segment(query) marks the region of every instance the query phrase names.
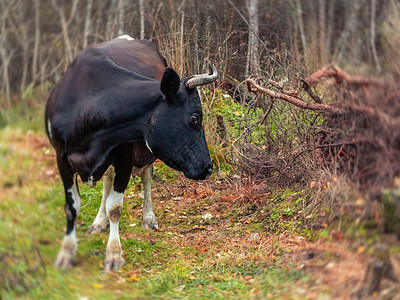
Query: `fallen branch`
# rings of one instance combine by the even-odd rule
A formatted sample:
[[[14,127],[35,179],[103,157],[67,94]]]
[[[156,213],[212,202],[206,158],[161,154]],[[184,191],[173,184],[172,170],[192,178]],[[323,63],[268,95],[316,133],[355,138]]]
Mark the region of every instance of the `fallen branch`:
[[[400,125],[400,121],[399,118],[391,118],[385,113],[371,106],[350,104],[341,105],[341,107],[333,106],[335,104],[324,104],[317,95],[314,94],[311,90],[311,86],[318,82],[321,78],[332,77],[340,81],[344,80],[350,84],[359,86],[372,85],[379,85],[383,86],[384,82],[377,79],[366,77],[353,77],[339,68],[331,66],[328,66],[321,70],[314,73],[302,81],[308,94],[318,103],[309,103],[299,98],[291,92],[277,92],[262,86],[258,83],[259,79],[250,78],[246,80],[247,86],[249,91],[255,93],[260,92],[269,95],[270,97],[283,100],[303,109],[340,114],[350,111],[365,114],[379,119],[383,123],[387,125]]]
[[[333,113],[344,113],[343,109],[338,108],[331,105],[324,104],[322,103],[318,103],[314,104],[306,102],[303,100],[294,96],[279,92],[276,92],[270,89],[260,86],[256,80],[251,78],[247,79],[248,90],[251,92],[255,92],[259,91],[268,95],[273,98],[281,99],[286,101],[298,107],[305,109],[317,111],[327,111]]]
[[[322,101],[319,96],[312,91],[310,86],[305,80],[301,80],[303,88],[310,96],[316,103],[322,104]]]
[[[303,80],[309,85],[309,87],[313,86],[323,79],[326,78],[334,78],[336,83],[339,84],[345,82],[350,85],[358,87],[367,86],[384,86],[385,82],[379,79],[370,77],[352,76],[338,67],[333,65],[329,65],[324,68],[312,74]]]

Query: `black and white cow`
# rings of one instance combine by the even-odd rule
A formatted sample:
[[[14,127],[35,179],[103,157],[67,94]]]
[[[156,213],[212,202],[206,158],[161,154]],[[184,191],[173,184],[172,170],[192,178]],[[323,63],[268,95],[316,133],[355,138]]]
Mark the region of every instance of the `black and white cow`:
[[[80,53],[71,64],[48,98],[45,115],[46,128],[48,136],[56,152],[57,163],[65,191],[65,211],[67,219],[67,229],[55,265],[64,268],[70,267],[74,262],[77,247],[75,223],[81,204],[77,181],[77,174],[85,182],[92,186],[103,177],[103,194],[100,209],[89,231],[95,233],[105,231],[109,224],[110,232],[104,265],[104,271],[117,270],[124,262],[122,256],[118,225],[122,212],[123,196],[131,174],[141,173],[144,189],[143,228],[158,228],[152,206],[151,195],[152,163],[158,158],[171,167],[184,173],[186,177],[197,180],[206,179],[212,173],[212,165],[202,125],[202,108],[197,87],[215,81],[217,77],[217,72],[214,66],[210,67],[210,73],[180,79],[174,70],[167,67],[166,61],[151,42],[144,40],[134,40],[126,35],[107,42],[89,47]]]

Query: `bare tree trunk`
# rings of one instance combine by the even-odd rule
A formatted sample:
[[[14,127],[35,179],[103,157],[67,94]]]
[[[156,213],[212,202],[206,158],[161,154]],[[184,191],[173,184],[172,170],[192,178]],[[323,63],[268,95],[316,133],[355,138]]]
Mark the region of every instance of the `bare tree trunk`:
[[[13,50],[13,52],[16,52],[18,56],[22,56],[22,62],[18,58],[18,65],[14,65],[14,68],[22,69],[22,73],[20,77],[20,90],[21,94],[25,90],[27,79],[30,58],[31,50],[30,52],[31,36],[29,30],[25,28],[21,30],[14,30],[10,32],[14,38],[20,46],[20,50]],[[21,24],[24,24],[28,18],[27,17],[31,9],[30,5],[21,1],[17,1],[14,6],[9,12],[6,17],[8,25],[7,23],[6,27],[11,28],[21,28]],[[12,80],[12,85],[16,86],[18,84]]]
[[[326,49],[329,54],[331,51],[332,39],[332,35],[334,27],[334,12],[335,2],[333,1],[328,1],[328,12],[326,30],[326,41],[325,39]]]
[[[371,0],[371,11],[370,30],[370,43],[373,56],[376,66],[376,68],[379,70],[377,71],[381,71],[381,67],[378,58],[375,45],[375,27],[376,7],[376,0]]]
[[[320,63],[323,65],[327,64],[326,63],[326,36],[325,38],[326,32],[326,28],[325,24],[326,18],[325,13],[326,1],[324,0],[319,0],[319,11],[318,15],[319,31],[319,43]]]
[[[84,37],[83,46],[84,48],[87,46],[88,42],[88,37],[90,29],[91,18],[92,4],[93,0],[88,0],[87,7],[85,22],[84,33]]]
[[[198,74],[200,73],[199,62],[199,52],[201,52],[200,45],[201,44],[199,40],[201,31],[200,28],[202,25],[201,19],[200,4],[200,0],[195,0],[194,3],[194,7],[196,24],[194,30],[194,44],[193,53],[194,71],[197,75]]]
[[[68,60],[66,62],[68,65],[73,59],[73,54],[68,31],[68,27],[75,15],[76,9],[78,2],[78,0],[74,0],[72,4],[72,7],[70,12],[70,16],[68,20],[66,20],[63,5],[59,6],[55,0],[52,0],[53,7],[56,9],[59,15],[61,24],[64,41],[65,46]]]
[[[8,14],[11,9],[11,3],[5,3],[1,2],[3,12],[0,18],[1,24],[0,47],[0,56],[2,63],[2,68],[3,74],[2,83],[5,93],[6,103],[9,108],[11,105],[11,90],[9,74],[9,64],[11,59],[13,55],[13,51],[7,52],[7,32],[6,19]]]
[[[35,12],[35,36],[34,49],[32,67],[32,81],[34,82],[37,75],[37,71],[38,59],[39,52],[40,34],[41,36],[40,27],[40,13],[39,0],[34,0]]]
[[[338,43],[337,41],[337,45],[334,56],[337,61],[341,61],[343,53],[347,45],[348,40],[350,36],[353,31],[357,26],[357,17],[359,10],[363,3],[363,0],[354,0],[352,3],[351,10],[350,14],[348,18],[344,29],[341,34]],[[358,47],[358,45],[352,45],[352,47]]]
[[[303,18],[302,14],[303,14],[301,5],[300,0],[295,0],[296,7],[297,21],[299,29],[301,41],[302,43],[303,52],[306,59],[307,62],[309,58],[309,52],[306,37],[304,27]]]
[[[107,40],[112,38],[115,34],[114,28],[115,22],[114,24],[115,18],[115,13],[117,9],[118,4],[118,0],[112,0],[107,15],[107,19],[106,28],[105,37]]]
[[[210,43],[212,39],[211,37],[212,25],[212,21],[210,16],[209,15],[206,17],[205,24],[205,28],[204,26],[205,32],[205,37],[206,35],[205,43],[203,54],[202,60],[203,58],[203,63],[201,67],[200,65],[200,71],[207,68],[207,65],[209,61],[211,48]],[[212,6],[214,2],[210,2],[209,5]]]
[[[140,39],[144,39],[145,37],[145,26],[144,9],[144,5],[143,0],[139,0],[140,19]]]
[[[185,16],[184,7],[186,0],[182,0],[182,2],[178,8],[178,12],[182,13],[181,14],[180,34],[180,72],[182,75],[183,71],[184,55],[184,41],[183,36],[184,38],[184,24]]]
[[[153,35],[155,32],[155,27],[157,23],[159,14],[161,10],[161,9],[163,6],[163,2],[160,2],[157,8],[156,13],[152,15],[153,20],[152,25],[150,37],[149,39],[151,40],[153,39]]]
[[[259,55],[259,42],[258,37],[259,33],[258,16],[258,0],[247,0],[247,7],[249,14],[249,41],[247,57],[247,62],[246,73],[247,75],[252,74],[256,75],[260,74]]]
[[[118,0],[118,34],[119,36],[124,34],[124,29],[125,11],[125,5],[124,0]]]

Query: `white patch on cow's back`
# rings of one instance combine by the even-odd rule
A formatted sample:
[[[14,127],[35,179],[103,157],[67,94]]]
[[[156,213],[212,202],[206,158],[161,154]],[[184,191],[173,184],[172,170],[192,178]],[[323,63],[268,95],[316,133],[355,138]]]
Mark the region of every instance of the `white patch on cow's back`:
[[[133,40],[135,39],[130,36],[125,34],[118,37],[118,39],[120,39]]]
[[[49,136],[50,141],[52,142],[52,137],[51,122],[49,118],[47,121],[47,128]]]

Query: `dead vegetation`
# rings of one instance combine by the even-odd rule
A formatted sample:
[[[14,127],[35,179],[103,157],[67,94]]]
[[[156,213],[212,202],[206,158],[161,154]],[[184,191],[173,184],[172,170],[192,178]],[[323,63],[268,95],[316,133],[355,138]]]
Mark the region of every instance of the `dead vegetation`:
[[[299,183],[312,169],[324,167],[346,177],[354,188],[358,188],[370,199],[377,199],[380,195],[382,188],[393,186],[393,179],[400,174],[400,92],[398,84],[371,77],[352,76],[336,66],[330,65],[301,80],[302,90],[286,90],[273,80],[263,82],[262,78],[248,78],[247,83],[249,90],[270,103],[264,114],[258,122],[264,124],[274,105],[283,101],[300,108],[292,118],[299,118],[306,114],[305,110],[314,111],[307,116],[313,118],[304,130],[295,135],[287,136],[281,135],[280,138],[297,140],[292,152],[285,152],[282,141],[258,149],[244,142],[243,136],[251,132],[249,127],[236,141],[242,140],[239,147],[234,147],[241,163],[250,174],[256,177],[276,177],[281,181],[286,179],[286,183]],[[320,96],[321,91],[326,95]]]

